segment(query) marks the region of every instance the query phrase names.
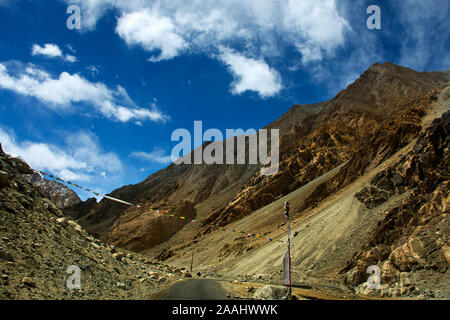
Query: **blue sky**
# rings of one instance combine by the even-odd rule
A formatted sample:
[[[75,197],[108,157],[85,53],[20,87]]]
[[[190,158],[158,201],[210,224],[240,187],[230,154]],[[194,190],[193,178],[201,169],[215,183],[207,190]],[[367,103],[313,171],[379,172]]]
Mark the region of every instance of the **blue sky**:
[[[20,155],[34,167],[104,193],[126,184],[136,183],[169,164],[169,154],[176,143],[170,140],[172,132],[179,127],[192,131],[194,120],[202,120],[204,129],[251,128],[259,129],[279,117],[294,104],[307,104],[327,100],[353,81],[373,63],[389,61],[421,71],[450,69],[449,44],[449,2],[445,0],[360,1],[308,0],[208,1],[76,0],[0,0],[0,140],[6,152]],[[81,30],[70,30],[66,27],[67,7],[77,3],[81,9]],[[381,30],[368,30],[366,8],[373,3],[381,8]],[[83,199],[91,195],[79,191]]]

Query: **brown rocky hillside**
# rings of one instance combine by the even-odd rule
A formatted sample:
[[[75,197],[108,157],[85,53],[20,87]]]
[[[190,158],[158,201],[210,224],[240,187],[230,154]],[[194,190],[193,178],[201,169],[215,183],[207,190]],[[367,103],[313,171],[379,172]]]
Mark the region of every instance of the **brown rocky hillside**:
[[[429,91],[417,104],[402,111],[357,151],[350,160],[283,197],[231,223],[226,227],[285,241],[287,237],[283,206],[286,200],[291,203],[291,224],[292,232],[291,247],[293,278],[294,283],[303,287],[322,288],[348,296],[349,292],[362,296],[388,297],[411,299],[449,299],[450,268],[449,249],[448,193],[450,94],[450,83],[440,88]],[[245,280],[256,279],[279,284],[283,283],[282,263],[286,248],[285,244],[219,230],[200,235],[193,241],[184,241],[177,233],[159,257],[170,263],[183,267],[190,263],[190,254],[195,252],[198,266],[201,270],[215,269],[229,277]],[[367,266],[379,266],[381,274],[381,288],[376,290],[367,289]]]
[[[137,254],[110,246],[94,238],[67,216],[52,202],[41,194],[39,190],[23,178],[22,167],[15,166],[2,158],[5,156],[0,145],[0,204],[0,300],[47,299],[147,299],[170,283],[183,277],[182,270],[170,267]],[[81,278],[80,289],[68,289],[67,284],[69,266],[79,266]]]
[[[390,63],[374,64],[354,82],[329,101],[310,105],[296,105],[266,128],[280,128],[280,171],[272,176],[261,176],[257,165],[173,165],[152,175],[141,183],[122,187],[112,192],[112,196],[148,207],[175,210],[184,200],[192,203],[197,219],[223,226],[239,219],[303,186],[341,164],[350,160],[352,175],[362,174],[369,163],[361,163],[368,141],[374,141],[384,132],[388,131],[394,140],[388,150],[373,150],[382,154],[371,154],[382,159],[387,157],[418,134],[415,122],[421,117],[420,110],[406,117],[405,121],[391,122],[408,109],[426,103],[425,99],[433,99],[429,92],[447,82],[445,73],[422,73]],[[92,234],[111,243],[139,251],[148,249],[160,243],[169,241],[174,234],[182,234],[181,240],[188,241],[212,231],[204,228],[184,228],[180,230],[181,226],[170,226],[171,222],[160,221],[171,232],[162,234],[152,233],[148,213],[103,199],[99,204],[89,203],[76,206],[84,215],[77,221]]]
[[[361,252],[355,255],[343,270],[348,274],[348,282],[352,285],[360,285],[365,275],[365,270],[369,265],[378,264],[382,266],[382,280],[387,283],[395,283],[401,281],[406,281],[408,285],[405,290],[414,289],[413,274],[429,274],[428,281],[446,282],[450,281],[447,270],[450,264],[450,241],[448,237],[450,233],[449,205],[450,201],[449,193],[450,181],[450,111],[446,111],[441,118],[435,119],[430,127],[419,136],[412,151],[401,158],[397,163],[382,171],[372,179],[370,186],[364,188],[355,196],[369,208],[379,206],[397,194],[402,194],[409,190],[413,190],[401,205],[390,210],[375,230]]]

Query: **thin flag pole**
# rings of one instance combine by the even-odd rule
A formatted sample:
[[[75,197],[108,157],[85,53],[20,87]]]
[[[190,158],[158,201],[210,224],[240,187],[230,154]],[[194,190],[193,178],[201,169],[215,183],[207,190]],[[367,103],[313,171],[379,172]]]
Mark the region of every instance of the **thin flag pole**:
[[[285,215],[287,219],[288,237],[288,252],[289,260],[288,258],[289,264],[289,296],[291,296],[292,292],[292,287],[291,268],[291,261],[290,248],[291,243],[290,238],[291,232],[290,228],[289,211],[289,202],[285,202],[284,209],[285,207]]]
[[[292,293],[292,287],[291,270],[291,263],[290,246],[290,239],[288,244],[289,250],[288,248],[289,252],[289,295],[293,294]]]

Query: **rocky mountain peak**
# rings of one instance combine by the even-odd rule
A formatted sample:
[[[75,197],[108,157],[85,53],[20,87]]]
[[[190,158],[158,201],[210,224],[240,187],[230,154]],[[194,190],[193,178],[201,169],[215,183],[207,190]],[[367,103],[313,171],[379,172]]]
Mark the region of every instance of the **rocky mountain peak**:
[[[36,174],[23,174],[24,179],[30,183],[38,189],[41,193],[43,195],[54,203],[58,208],[63,209],[77,204],[82,202],[76,193],[71,189],[65,185],[59,182],[52,180],[48,180],[35,173]]]

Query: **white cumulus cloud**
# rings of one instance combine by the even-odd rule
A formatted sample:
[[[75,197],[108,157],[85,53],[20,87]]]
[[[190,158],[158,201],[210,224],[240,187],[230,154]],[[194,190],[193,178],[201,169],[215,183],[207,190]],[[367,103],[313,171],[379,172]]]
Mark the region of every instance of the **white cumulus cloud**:
[[[159,15],[157,11],[145,10],[126,14],[119,18],[116,31],[129,45],[139,45],[149,51],[161,50],[159,56],[152,56],[149,60],[153,62],[170,59],[178,55],[187,47],[187,43],[176,32],[176,27],[170,18]]]
[[[302,60],[307,62],[321,59],[327,55],[332,55],[336,49],[345,43],[345,35],[350,29],[348,22],[340,13],[335,0],[225,0],[220,2],[195,0],[189,2],[180,0],[164,1],[158,0],[150,2],[138,1],[132,6],[123,1],[105,0],[90,1],[90,8],[97,8],[97,12],[94,16],[101,17],[106,7],[113,7],[124,14],[118,19],[117,32],[128,44],[138,44],[150,51],[161,50],[161,56],[153,59],[153,61],[172,58],[184,52],[187,48],[207,54],[222,46],[227,46],[231,43],[243,43],[256,54],[271,55],[279,54],[280,39],[284,45],[297,47],[302,55]]]
[[[283,8],[283,24],[285,28],[291,28],[292,30],[289,35],[292,41],[302,55],[302,61],[305,63],[312,61],[320,60],[327,55],[333,55],[335,50],[345,43],[345,34],[350,30],[350,26],[347,20],[338,11],[336,0],[316,0],[311,1],[287,0]]]
[[[32,48],[32,54],[33,56],[38,55],[42,55],[50,57],[60,57],[62,56],[62,52],[60,48],[57,45],[53,44],[45,44],[42,48],[40,45],[34,44]]]
[[[278,80],[278,75],[274,70],[277,66],[271,63],[271,69],[266,61],[277,61],[293,48],[298,50],[298,60],[304,65],[314,62],[318,63],[329,57],[333,57],[338,49],[346,44],[347,34],[351,33],[351,28],[336,0],[232,0],[214,1],[194,0],[190,1],[180,0],[165,1],[161,0],[148,1],[142,0],[133,1],[117,0],[91,0],[80,3],[85,16],[83,23],[85,29],[93,29],[100,18],[110,9],[115,9],[118,14],[116,32],[127,44],[139,46],[153,54],[149,60],[153,62],[171,59],[182,54],[199,53],[214,58],[233,60],[233,65],[226,62],[235,79],[232,92],[239,93],[248,90],[255,90],[263,96],[271,96],[280,90],[281,84]],[[232,66],[240,63],[252,66],[253,73],[247,76]],[[236,52],[235,56],[228,54],[225,58],[221,52],[222,47],[233,48]],[[254,77],[258,73],[264,77],[258,82]],[[243,57],[262,57],[255,60]]]
[[[194,0],[190,1],[180,0],[165,1],[161,0],[148,1],[142,0],[131,1],[121,0],[90,0],[81,2],[83,17],[83,26],[87,29],[95,28],[97,21],[105,14],[108,9],[116,9],[120,15],[117,28],[118,34],[127,41],[147,46],[152,50],[156,48],[181,52],[185,42],[201,50],[220,45],[227,45],[226,41],[242,40],[249,41],[251,46],[258,43],[258,47],[276,46],[275,36],[279,36],[290,45],[302,43],[309,46],[317,46],[329,52],[345,42],[345,33],[350,29],[347,20],[339,10],[336,0],[232,0],[214,1]],[[160,37],[165,34],[170,40],[175,40],[172,48]],[[72,0],[62,0],[70,4]]]
[[[160,112],[153,104],[150,108],[142,108],[135,105],[128,95],[125,89],[119,86],[116,90],[111,89],[101,82],[91,82],[77,74],[71,74],[67,72],[62,72],[57,78],[53,77],[44,70],[40,69],[33,65],[29,65],[23,70],[14,66],[8,69],[4,63],[0,63],[0,88],[10,90],[22,95],[34,97],[42,102],[48,107],[56,110],[65,111],[74,110],[76,104],[81,104],[86,107],[92,106],[96,112],[107,118],[115,121],[126,122],[133,120],[167,121],[168,117]]]
[[[227,65],[230,72],[233,75],[234,79],[231,90],[235,94],[241,94],[246,91],[255,91],[263,98],[276,95],[282,88],[282,84],[281,77],[277,71],[273,69],[262,59],[255,60],[244,56],[229,49],[224,49],[224,52],[220,55],[220,59]]]

